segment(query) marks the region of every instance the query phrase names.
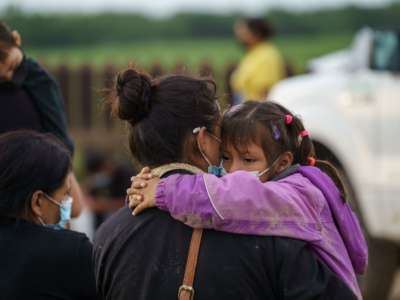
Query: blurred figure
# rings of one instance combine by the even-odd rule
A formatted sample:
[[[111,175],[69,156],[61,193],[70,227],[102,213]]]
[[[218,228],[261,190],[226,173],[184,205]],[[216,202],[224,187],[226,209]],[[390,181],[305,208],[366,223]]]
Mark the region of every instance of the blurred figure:
[[[18,32],[9,28],[5,23],[0,21],[0,98],[3,104],[0,113],[0,134],[14,130],[27,129],[43,132],[49,132],[53,134],[63,142],[67,147],[72,155],[73,154],[74,146],[68,132],[63,100],[56,81],[38,64],[30,58],[27,58],[21,48],[21,37]],[[72,173],[72,191],[75,201],[73,207],[73,217],[79,215],[81,208],[80,204],[81,198],[81,190],[74,175]]]
[[[238,104],[247,100],[254,100],[261,101],[265,99],[271,87],[286,76],[286,67],[283,59],[279,51],[276,47],[270,40],[275,33],[270,23],[260,18],[250,18],[248,19],[240,20],[235,23],[234,30],[236,37],[244,46],[246,50],[246,54],[235,71],[233,73],[231,79],[231,83],[233,91],[233,104]]]
[[[95,281],[91,257],[92,251],[92,245],[84,234],[62,229],[71,215],[72,195],[71,191],[72,185],[71,160],[68,150],[57,140],[53,136],[32,131],[15,131],[0,135],[0,272],[0,281],[1,299],[12,299],[16,300],[31,299],[44,299],[87,300],[96,299]]]
[[[130,186],[131,184],[130,178],[136,174],[135,169],[128,163],[120,163],[113,160],[105,153],[98,151],[88,150],[85,155],[86,159],[85,163],[87,172],[87,177],[84,183],[84,188],[86,192],[86,199],[90,209],[94,214],[94,228],[97,228],[114,212],[125,205],[126,191]]]

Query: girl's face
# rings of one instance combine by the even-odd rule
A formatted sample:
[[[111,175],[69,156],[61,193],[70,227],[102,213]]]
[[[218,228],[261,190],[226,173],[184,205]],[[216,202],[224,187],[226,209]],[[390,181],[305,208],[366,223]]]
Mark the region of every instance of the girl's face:
[[[227,172],[231,173],[232,172],[240,170],[245,171],[254,171],[261,172],[268,168],[269,165],[267,159],[261,146],[254,143],[251,143],[246,146],[248,147],[243,147],[243,151],[239,151],[231,144],[226,144],[226,146],[222,148],[222,155],[223,165]],[[260,177],[260,181],[264,182],[268,180],[268,174],[265,174]]]

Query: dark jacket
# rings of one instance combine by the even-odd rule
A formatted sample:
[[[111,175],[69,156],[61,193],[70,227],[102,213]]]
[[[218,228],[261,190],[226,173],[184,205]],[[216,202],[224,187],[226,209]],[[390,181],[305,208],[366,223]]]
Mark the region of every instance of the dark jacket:
[[[307,244],[302,241],[284,238],[238,235],[208,230],[204,230],[194,284],[195,300],[216,299],[250,299],[294,299],[298,300],[325,299],[357,299],[345,284],[340,280],[322,263],[318,260]],[[94,245],[95,274],[98,292],[105,299],[121,300],[134,299],[140,300],[159,299],[177,299],[178,289],[182,282],[192,229],[173,219],[166,213],[157,209],[151,209],[137,216],[133,217],[129,208],[125,207],[121,209],[102,225],[96,235]]]
[[[0,111],[0,133],[18,129],[30,129],[39,131],[52,133],[62,141],[72,153],[74,148],[73,143],[68,134],[66,118],[63,100],[58,86],[54,78],[50,75],[37,63],[32,59],[25,57],[21,64],[16,71],[11,82],[4,82],[0,83],[0,97],[2,108]]]
[[[54,300],[58,299],[69,300],[91,300],[96,299],[95,283],[92,262],[92,246],[85,235],[67,230],[56,230],[24,221],[4,217],[0,217],[0,300]]]

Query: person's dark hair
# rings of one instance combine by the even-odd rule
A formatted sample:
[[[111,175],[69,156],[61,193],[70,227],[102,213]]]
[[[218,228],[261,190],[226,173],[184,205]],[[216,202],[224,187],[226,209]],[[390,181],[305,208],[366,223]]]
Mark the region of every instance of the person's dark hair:
[[[211,132],[220,116],[219,106],[216,100],[216,85],[211,79],[190,77],[185,75],[171,75],[159,78],[153,79],[148,75],[131,68],[118,74],[114,90],[108,100],[112,107],[113,112],[121,119],[129,123],[130,130],[129,143],[132,154],[142,165],[147,165],[151,167],[159,166],[164,164],[182,161],[185,157],[185,140],[195,127],[205,126]]]
[[[346,198],[344,184],[337,170],[329,161],[317,160],[313,143],[309,135],[302,137],[300,134],[306,130],[300,118],[294,115],[287,109],[281,105],[271,101],[264,102],[248,101],[240,105],[235,106],[224,114],[222,124],[222,139],[224,145],[230,144],[236,148],[239,152],[243,152],[247,150],[247,145],[252,142],[261,146],[267,159],[270,163],[278,159],[281,154],[288,151],[294,155],[293,164],[310,165],[310,158],[315,160],[315,165],[330,176],[335,183],[344,198]],[[288,124],[286,121],[286,116],[291,116],[292,120]]]
[[[7,25],[7,24],[2,21],[0,21],[0,61],[4,61],[8,55],[6,51],[7,50],[13,47],[17,46],[16,41],[12,33],[12,31]]]
[[[262,18],[248,18],[243,20],[244,23],[251,32],[255,35],[261,39],[268,39],[273,37],[275,33],[275,30],[270,22]]]
[[[30,201],[34,192],[40,190],[50,195],[63,185],[66,177],[71,169],[71,160],[69,152],[55,137],[49,134],[44,134],[31,131],[15,131],[1,135],[0,136],[0,216],[12,216],[16,217],[29,214],[30,210]]]

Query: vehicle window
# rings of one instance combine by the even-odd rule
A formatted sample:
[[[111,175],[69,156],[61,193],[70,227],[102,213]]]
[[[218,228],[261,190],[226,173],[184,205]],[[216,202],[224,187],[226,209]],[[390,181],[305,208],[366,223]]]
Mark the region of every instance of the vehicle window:
[[[377,70],[383,70],[387,71],[400,72],[400,32],[384,31],[376,31],[374,37],[373,48],[371,60],[371,68]]]

